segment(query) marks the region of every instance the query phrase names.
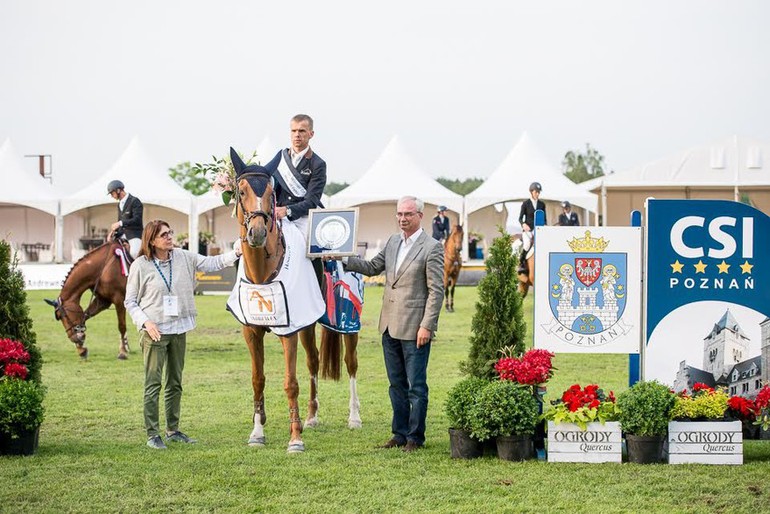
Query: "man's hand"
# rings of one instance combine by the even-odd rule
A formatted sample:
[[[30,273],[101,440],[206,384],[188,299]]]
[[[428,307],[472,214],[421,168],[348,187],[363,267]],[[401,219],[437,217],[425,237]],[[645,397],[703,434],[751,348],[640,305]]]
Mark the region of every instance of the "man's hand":
[[[111,231],[114,231],[121,227],[121,223],[120,222],[116,222],[111,225]]]
[[[287,207],[283,206],[285,207],[276,207],[275,211],[277,219],[282,219],[286,217],[287,215]]]
[[[431,338],[431,331],[421,326],[418,331],[417,336],[416,344],[418,348],[419,348],[430,342]]]
[[[532,230],[530,226],[526,223],[523,223],[522,225],[522,229],[527,232],[531,232]]]
[[[240,237],[238,240],[237,238],[233,244],[233,249],[235,252],[237,257],[241,257],[242,255],[242,249],[241,242]]]

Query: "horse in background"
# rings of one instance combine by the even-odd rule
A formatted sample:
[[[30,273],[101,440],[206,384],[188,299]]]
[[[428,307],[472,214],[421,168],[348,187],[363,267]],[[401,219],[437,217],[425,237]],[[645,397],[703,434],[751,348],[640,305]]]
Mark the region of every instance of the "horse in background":
[[[288,247],[280,224],[275,215],[276,203],[272,176],[261,167],[246,166],[235,151],[231,149],[231,157],[236,173],[236,215],[240,228],[240,238],[243,243],[241,265],[247,280],[254,284],[268,284],[276,278],[283,265],[284,257]],[[284,387],[288,400],[290,437],[287,451],[293,453],[305,451],[301,435],[303,427],[299,412],[298,398],[299,390],[296,365],[298,340],[305,349],[307,366],[310,374],[310,390],[305,428],[316,426],[318,421],[317,379],[321,364],[315,336],[315,322],[289,334],[278,336],[283,347],[285,364]],[[266,326],[243,324],[242,332],[251,356],[252,382],[254,405],[253,428],[248,441],[249,446],[263,447],[266,443],[264,428],[267,419],[265,410],[264,393],[266,379],[264,369],[264,335],[270,329]],[[346,362],[353,378],[357,367],[357,354],[353,339],[347,339]],[[339,350],[336,365],[332,360],[335,355],[333,342],[329,342],[328,351],[324,351],[324,369],[333,370],[339,366]],[[300,258],[304,258],[304,254],[295,254]]]
[[[92,250],[76,262],[65,277],[59,297],[55,300],[45,299],[45,302],[54,307],[55,318],[61,321],[68,337],[75,345],[79,355],[84,361],[88,356],[88,349],[85,344],[86,340],[86,321],[113,305],[115,306],[120,336],[118,359],[123,360],[127,359],[129,348],[126,333],[126,311],[124,305],[128,266],[128,255],[122,244],[112,237],[110,241]],[[91,299],[85,311],[81,308],[81,297],[87,290],[91,291]]]
[[[534,261],[534,243],[527,252],[523,262],[521,262],[521,255],[523,247],[523,242],[521,234],[517,234],[512,237],[512,251],[519,261],[517,273],[519,283],[518,290],[522,297],[526,297],[530,287],[534,287],[535,272]]]
[[[462,267],[462,259],[461,252],[463,240],[463,228],[460,224],[454,226],[448,238],[444,243],[444,274],[443,278],[445,295],[445,308],[447,312],[454,312],[454,293],[458,277]]]

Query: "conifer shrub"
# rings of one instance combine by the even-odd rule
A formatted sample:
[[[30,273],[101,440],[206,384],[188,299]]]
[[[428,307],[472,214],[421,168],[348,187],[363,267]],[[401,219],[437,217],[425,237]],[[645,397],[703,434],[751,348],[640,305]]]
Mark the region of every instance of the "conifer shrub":
[[[521,356],[524,351],[524,339],[526,335],[526,325],[523,315],[523,300],[518,290],[518,281],[517,272],[518,258],[512,250],[510,237],[501,226],[497,226],[501,235],[493,240],[486,263],[486,275],[478,284],[478,299],[472,321],[469,356],[461,365],[461,370],[468,375],[491,380],[497,377],[494,366],[500,357],[502,348],[510,347],[511,356]]]
[[[0,240],[0,339],[9,339],[20,341],[30,356],[27,366],[29,373],[27,379],[40,383],[41,377],[42,357],[36,343],[36,335],[33,330],[22,273],[18,268],[18,259],[12,252],[10,244],[4,240]]]

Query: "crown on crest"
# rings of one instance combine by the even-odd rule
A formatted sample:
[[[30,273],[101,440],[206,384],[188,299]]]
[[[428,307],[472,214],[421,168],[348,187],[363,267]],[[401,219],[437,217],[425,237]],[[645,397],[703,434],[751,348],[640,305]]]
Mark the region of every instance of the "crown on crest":
[[[607,241],[602,237],[598,239],[591,237],[591,232],[587,230],[585,233],[585,237],[581,239],[575,237],[571,240],[566,242],[574,252],[603,252],[609,244],[609,241]]]

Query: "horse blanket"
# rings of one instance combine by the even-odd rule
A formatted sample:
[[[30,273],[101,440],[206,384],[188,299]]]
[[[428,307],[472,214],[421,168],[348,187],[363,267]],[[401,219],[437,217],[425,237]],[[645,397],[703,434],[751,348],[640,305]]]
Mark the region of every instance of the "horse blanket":
[[[281,269],[276,277],[272,282],[280,282],[286,296],[286,306],[288,310],[288,324],[284,326],[269,327],[275,334],[280,336],[289,335],[316,322],[324,312],[324,301],[318,286],[318,282],[310,260],[305,255],[306,239],[296,224],[286,218],[281,220],[284,238],[286,243],[286,251]],[[227,308],[239,322],[245,325],[249,325],[247,313],[244,313],[241,300],[241,285],[251,285],[245,275],[245,267],[242,263],[238,269],[235,285],[227,301]]]

